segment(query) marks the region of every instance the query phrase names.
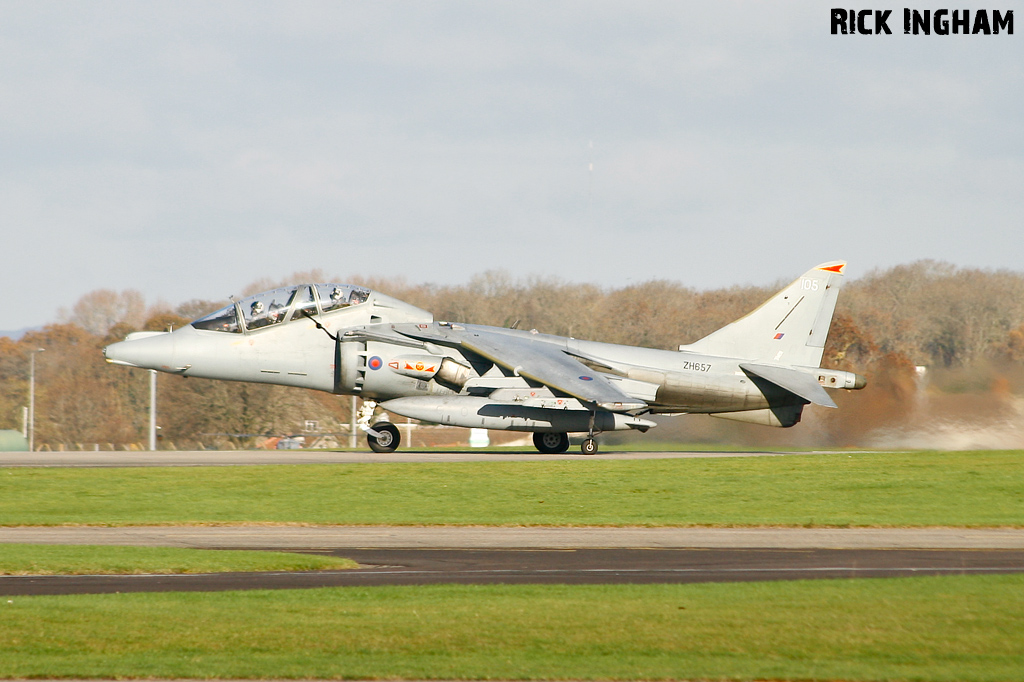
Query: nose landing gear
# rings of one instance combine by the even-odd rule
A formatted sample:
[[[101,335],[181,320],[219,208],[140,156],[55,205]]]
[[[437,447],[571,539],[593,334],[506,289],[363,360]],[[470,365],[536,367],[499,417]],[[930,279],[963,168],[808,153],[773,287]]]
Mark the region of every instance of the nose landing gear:
[[[394,424],[387,422],[378,422],[372,426],[372,432],[367,431],[367,442],[369,446],[374,452],[383,453],[390,453],[395,451],[399,447],[401,440],[399,429]]]
[[[401,442],[400,432],[395,425],[385,421],[376,422],[372,427],[368,424],[372,418],[377,406],[377,402],[370,400],[364,400],[359,411],[357,426],[367,434],[367,443],[371,450],[380,453],[390,453],[396,451]]]

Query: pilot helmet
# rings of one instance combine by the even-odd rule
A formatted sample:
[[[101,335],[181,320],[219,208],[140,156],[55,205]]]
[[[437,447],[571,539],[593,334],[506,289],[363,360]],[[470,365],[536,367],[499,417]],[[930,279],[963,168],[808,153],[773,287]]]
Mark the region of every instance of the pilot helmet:
[[[264,308],[262,301],[256,300],[251,306],[251,312],[253,315],[257,315],[263,312]]]
[[[339,287],[335,287],[331,294],[331,298],[333,301],[337,301],[343,297],[343,293]]]

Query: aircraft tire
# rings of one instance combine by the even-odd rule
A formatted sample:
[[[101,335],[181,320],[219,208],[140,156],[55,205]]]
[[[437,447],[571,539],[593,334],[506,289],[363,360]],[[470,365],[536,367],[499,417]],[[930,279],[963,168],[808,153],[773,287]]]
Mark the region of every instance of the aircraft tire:
[[[374,452],[383,453],[390,453],[395,451],[399,447],[401,440],[400,432],[396,426],[388,422],[378,422],[372,426],[372,429],[380,433],[381,437],[376,437],[371,434],[367,434],[367,442],[369,446]]]
[[[570,445],[567,433],[541,432],[535,432],[533,435],[534,444],[538,451],[544,454],[558,454],[567,451]]]
[[[582,442],[581,446],[581,450],[584,455],[595,455],[598,451],[598,446],[596,441],[592,438],[587,438]]]

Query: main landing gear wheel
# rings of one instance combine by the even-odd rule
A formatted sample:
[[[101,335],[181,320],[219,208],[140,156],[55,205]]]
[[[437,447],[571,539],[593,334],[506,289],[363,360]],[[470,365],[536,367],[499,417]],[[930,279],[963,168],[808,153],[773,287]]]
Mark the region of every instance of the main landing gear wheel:
[[[383,453],[390,453],[395,451],[399,447],[401,440],[400,433],[396,426],[388,422],[379,422],[370,427],[381,435],[375,437],[374,435],[367,433],[367,439],[368,445],[374,452]]]
[[[542,432],[536,432],[533,436],[533,440],[536,448],[542,453],[547,454],[556,454],[564,452],[570,447],[569,438],[567,433]]]
[[[598,446],[596,441],[592,438],[587,438],[582,442],[581,446],[581,450],[584,455],[595,455],[598,451]]]

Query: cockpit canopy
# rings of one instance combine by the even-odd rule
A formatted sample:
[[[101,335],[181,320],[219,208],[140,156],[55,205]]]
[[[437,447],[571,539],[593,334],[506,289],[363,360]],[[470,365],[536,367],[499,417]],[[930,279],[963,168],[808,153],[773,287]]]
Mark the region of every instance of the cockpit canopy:
[[[332,311],[366,302],[371,292],[367,289],[343,284],[328,283],[301,285],[276,289],[251,296],[241,301],[235,302],[219,310],[192,322],[192,326],[198,329],[236,333],[240,333]]]

